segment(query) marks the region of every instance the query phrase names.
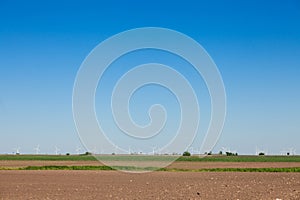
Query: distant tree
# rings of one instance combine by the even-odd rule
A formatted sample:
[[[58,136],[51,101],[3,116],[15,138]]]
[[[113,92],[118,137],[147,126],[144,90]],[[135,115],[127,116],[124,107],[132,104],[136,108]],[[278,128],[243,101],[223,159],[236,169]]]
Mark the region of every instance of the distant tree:
[[[183,154],[183,156],[191,156],[191,153],[187,151],[186,150]]]
[[[287,153],[288,157],[290,154],[288,151]]]
[[[265,154],[264,152],[261,152],[257,155],[262,156],[266,155]]]
[[[226,152],[226,155],[229,156],[238,156],[238,153]]]
[[[224,153],[221,151],[219,151],[219,155],[222,155]]]
[[[70,153],[66,153],[67,156],[70,156]]]
[[[207,156],[208,155],[212,155],[212,151],[208,152]]]

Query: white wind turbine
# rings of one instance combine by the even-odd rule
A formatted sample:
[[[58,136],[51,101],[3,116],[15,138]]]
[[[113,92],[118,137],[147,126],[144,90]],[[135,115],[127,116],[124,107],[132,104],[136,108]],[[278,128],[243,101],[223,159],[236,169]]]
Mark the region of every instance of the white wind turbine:
[[[58,155],[60,151],[60,150],[56,145],[55,147],[55,155]]]
[[[40,145],[38,144],[34,149],[36,154],[39,154],[40,150]]]
[[[263,150],[262,150],[256,146],[256,155],[260,155],[258,154],[263,153],[265,155],[269,154],[268,153],[268,150],[267,149]]]
[[[194,153],[194,149],[195,148],[191,147],[190,146],[189,151],[191,154],[192,156]]]
[[[295,155],[296,153],[296,152],[295,148],[291,147],[293,148],[289,148],[289,151],[290,155]]]
[[[76,149],[76,153],[79,154],[80,154],[81,148],[82,147],[77,147]]]
[[[200,148],[192,147],[191,148],[191,153],[195,155],[200,155]]]
[[[130,156],[132,152],[131,151],[131,146],[129,146],[128,153]]]
[[[155,151],[156,147],[154,145],[152,148],[152,154],[155,155]]]
[[[142,148],[141,150],[139,147],[138,154],[143,154]]]
[[[226,152],[231,152],[230,149],[226,147],[222,147],[221,150],[222,148],[222,152],[226,154]]]
[[[100,153],[101,155],[105,153],[102,147],[100,147]]]
[[[199,155],[200,154],[200,150],[197,148],[193,148],[193,152],[195,155]]]
[[[12,150],[14,150],[16,154],[20,154],[20,149],[22,148],[19,147],[17,147]]]
[[[257,155],[257,156],[261,153],[265,153],[262,151],[256,146],[255,149],[255,155]]]
[[[94,146],[92,150],[91,151],[92,154],[96,155],[97,153],[98,152],[96,147]]]
[[[288,151],[284,149],[280,151],[281,155],[287,155]]]
[[[264,151],[265,155],[268,155],[268,149],[265,149]]]
[[[159,155],[163,154],[162,153],[162,149],[159,147],[157,147],[157,152],[155,152]]]
[[[157,146],[153,146],[152,149],[152,155],[156,155],[159,154],[159,150]]]
[[[259,155],[259,150],[257,146],[256,145],[255,151],[255,155]]]
[[[117,149],[117,145],[114,144],[113,148],[112,152],[113,150],[112,154],[118,154],[116,153]]]

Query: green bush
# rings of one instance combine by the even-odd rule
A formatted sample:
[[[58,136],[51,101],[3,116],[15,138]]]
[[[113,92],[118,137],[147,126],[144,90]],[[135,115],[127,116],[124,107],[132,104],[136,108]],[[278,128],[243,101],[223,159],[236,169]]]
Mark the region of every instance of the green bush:
[[[229,156],[238,156],[238,153],[226,152],[226,155]]]
[[[191,156],[191,153],[187,151],[186,150],[183,154],[183,156]]]

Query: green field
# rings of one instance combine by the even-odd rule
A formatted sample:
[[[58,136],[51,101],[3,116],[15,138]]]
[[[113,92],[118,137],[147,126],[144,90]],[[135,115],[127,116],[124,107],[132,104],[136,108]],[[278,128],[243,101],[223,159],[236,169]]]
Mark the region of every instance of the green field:
[[[185,156],[180,157],[177,161],[191,161],[210,162],[300,162],[300,156],[246,156],[242,155],[240,156],[207,156],[203,158],[195,157],[194,156],[188,157],[183,157]]]
[[[177,158],[176,162],[300,162],[300,156],[225,156],[215,155],[203,157],[195,156],[180,156],[179,158],[172,156],[165,155],[159,156],[131,155],[97,155],[96,157],[92,155],[21,155],[0,155],[0,161],[11,160],[22,161],[92,161],[97,161],[97,159],[104,161],[169,161],[173,161]],[[0,167],[0,170],[113,170],[136,171],[160,171],[205,172],[300,172],[300,167],[280,168],[222,168],[200,169],[185,169],[165,168],[145,167],[123,166],[28,166],[24,167]]]
[[[193,161],[194,162],[300,162],[300,156],[208,156],[204,157],[194,156],[181,156],[175,161],[179,162],[182,161],[189,162]],[[25,160],[54,161],[95,161],[97,160],[94,156],[90,155],[69,155],[71,156],[63,155],[0,155],[0,160]],[[133,155],[97,155],[96,157],[101,160],[106,161],[172,161],[177,157],[171,156],[164,156],[166,155],[157,156]]]
[[[25,160],[29,161],[33,160],[44,161],[94,161],[98,160],[93,156],[89,155],[72,155],[68,156],[64,155],[0,155],[0,160]]]

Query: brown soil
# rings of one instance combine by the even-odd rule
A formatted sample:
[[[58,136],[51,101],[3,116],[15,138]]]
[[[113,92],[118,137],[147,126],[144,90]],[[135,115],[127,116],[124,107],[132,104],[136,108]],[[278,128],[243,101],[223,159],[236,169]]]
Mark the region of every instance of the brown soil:
[[[296,167],[300,167],[300,162],[175,162],[168,166],[168,168],[191,169],[215,168],[272,168],[279,168]],[[14,167],[37,166],[56,165],[59,166],[98,166],[103,164],[98,161],[0,161],[0,166],[5,167]],[[132,165],[132,166],[136,165],[136,162],[127,162],[123,165]],[[146,162],[145,162],[144,166],[152,166]]]
[[[155,172],[138,174],[132,173],[126,173],[114,171],[44,171],[0,170],[0,199],[224,199],[296,199],[300,199],[300,173],[252,173],[222,172],[218,173],[210,172],[201,173],[183,172]]]

